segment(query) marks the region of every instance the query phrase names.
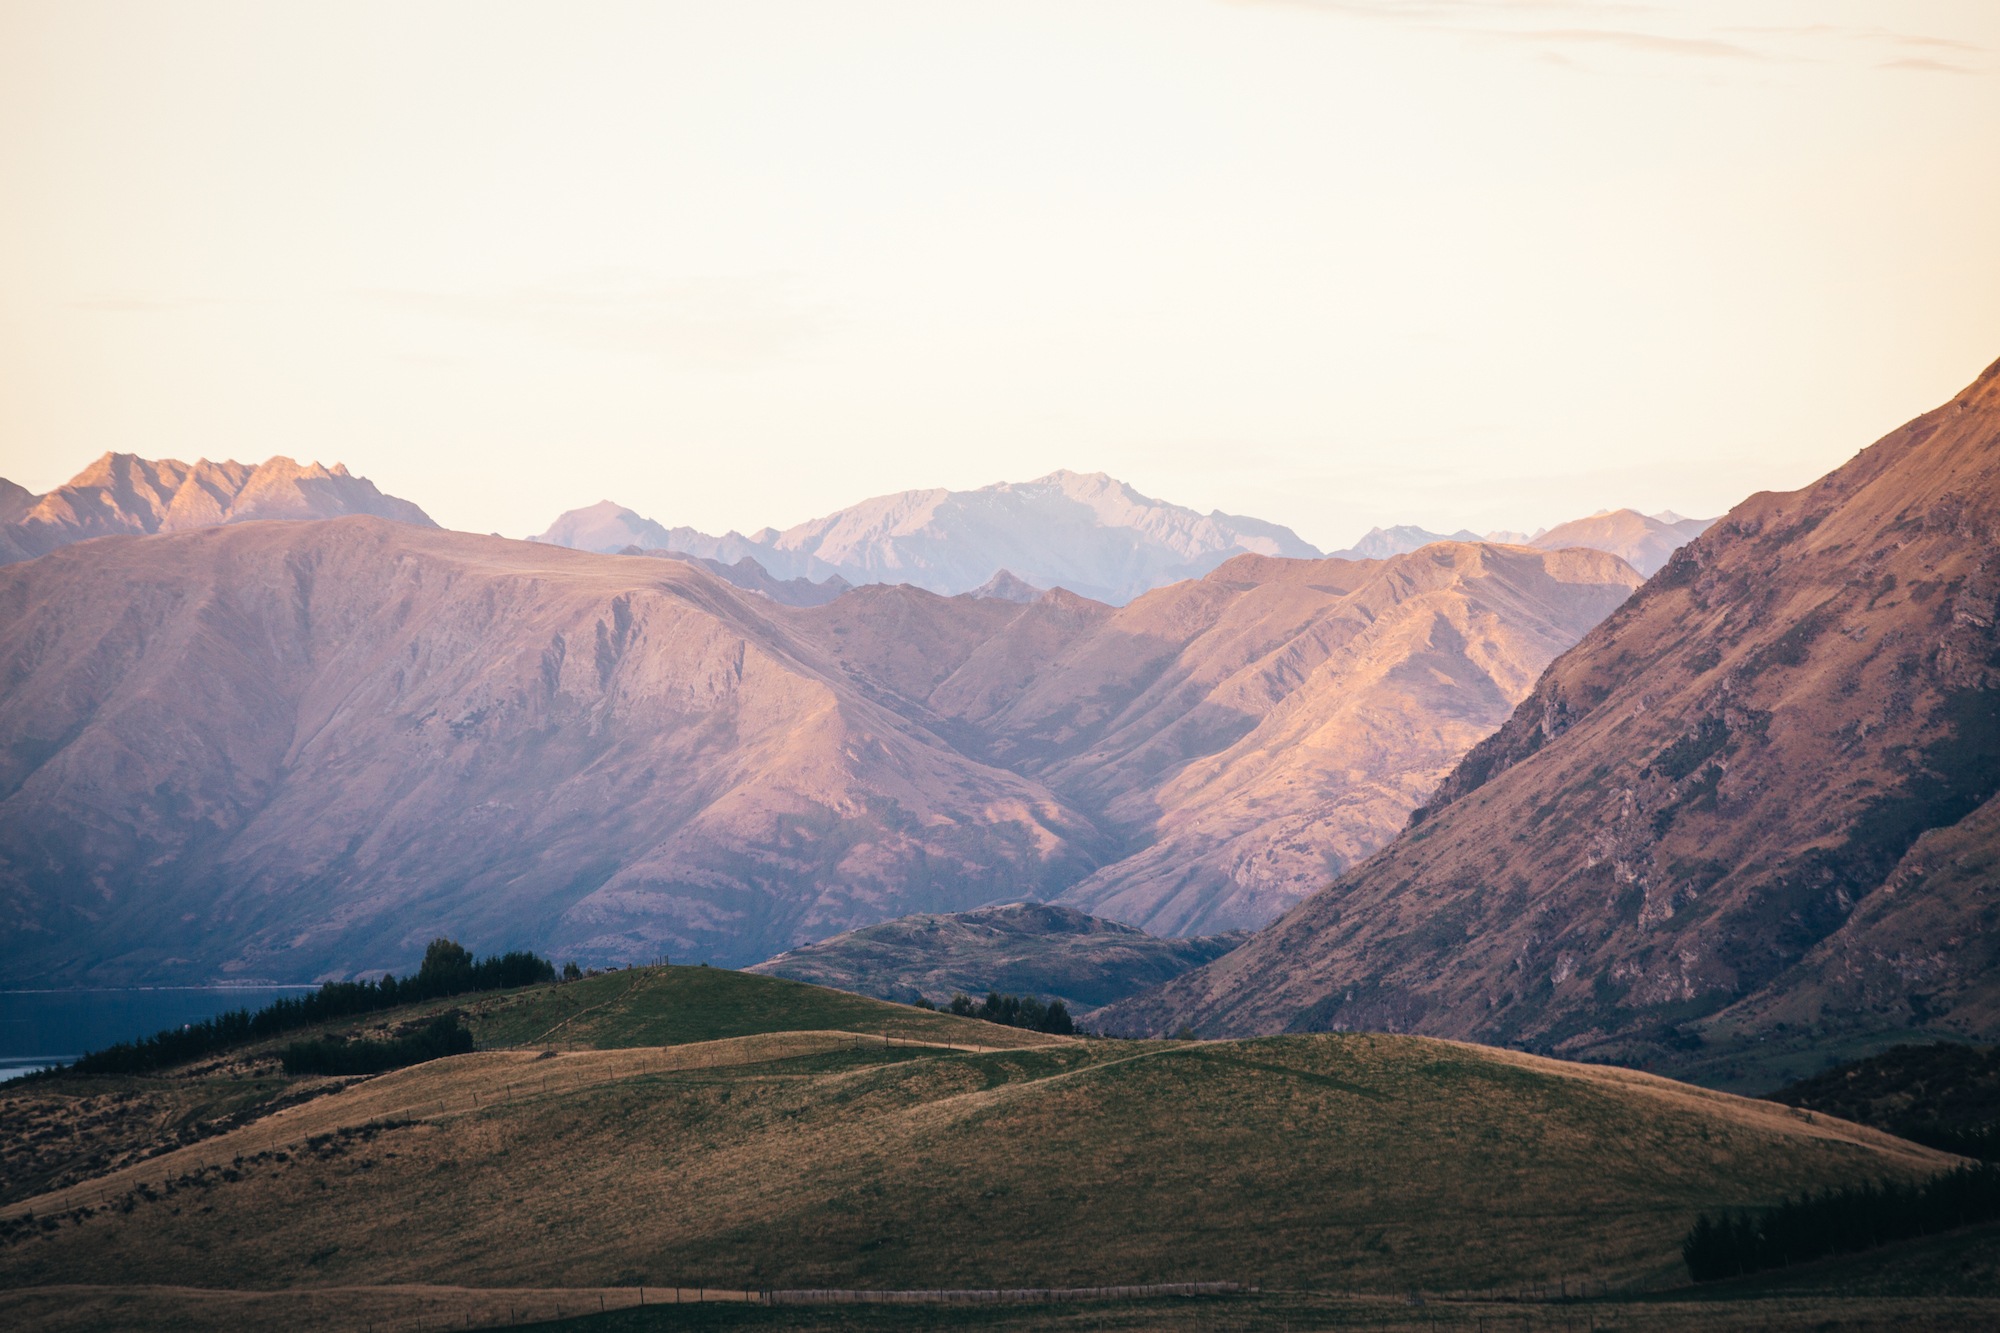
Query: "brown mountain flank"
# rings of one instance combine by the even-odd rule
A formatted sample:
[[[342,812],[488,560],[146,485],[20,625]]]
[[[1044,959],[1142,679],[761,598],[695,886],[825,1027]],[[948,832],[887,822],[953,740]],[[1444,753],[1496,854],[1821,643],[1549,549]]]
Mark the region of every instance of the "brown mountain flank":
[[[447,928],[483,941],[640,959],[673,950],[749,962],[787,944],[920,908],[957,907],[1061,887],[1094,865],[1095,832],[1034,781],[969,759],[875,701],[769,603],[682,562],[618,558],[351,517],[320,524],[255,524],[73,548],[0,572],[0,656],[11,682],[0,702],[0,837],[11,979],[348,972],[399,959]]]
[[[610,556],[354,518],[321,523],[246,524],[76,546],[0,572],[0,907],[13,942],[0,976],[70,981],[338,975],[402,962],[437,932],[605,963],[691,955],[734,964],[900,914],[1064,894],[1152,929],[1201,934],[1269,919],[1335,865],[1372,851],[1462,749],[1504,717],[1544,663],[1626,595],[1637,576],[1604,553],[1449,545],[1384,561],[1244,559],[1116,610],[1057,589],[1029,603],[870,584],[816,607],[788,607],[682,560]]]
[[[38,497],[9,482],[0,481],[0,563],[30,559],[71,543],[96,537],[184,531],[230,523],[269,519],[308,520],[363,513],[424,527],[436,526],[416,504],[382,494],[370,481],[351,475],[344,466],[303,465],[281,456],[256,465],[200,460],[191,465],[175,460],[148,460],[129,454],[107,453],[58,489]]]
[[[1106,829],[1119,831],[1142,847],[1063,893],[1063,901],[1164,934],[1198,934],[1261,925],[1394,836],[1410,810],[1468,747],[1502,721],[1548,661],[1626,598],[1639,579],[1622,561],[1598,551],[1535,552],[1450,542],[1384,561],[1298,561],[1240,556],[1205,578],[1156,591],[1124,608],[1044,665],[1002,709],[958,712],[991,737],[989,752],[1039,778]]]
[[[2000,1025],[2000,958],[1989,922],[2000,907],[2000,805],[2000,383],[1999,363],[1952,402],[1909,423],[1804,491],[1753,496],[1683,550],[1632,599],[1553,664],[1503,728],[1471,751],[1396,842],[1220,961],[1114,1011],[1122,1028],[1234,1033],[1376,1026],[1591,1056],[1675,1062],[1722,1080],[1775,1069],[1786,1051],[1892,1040],[1912,1027],[1991,1037]]]

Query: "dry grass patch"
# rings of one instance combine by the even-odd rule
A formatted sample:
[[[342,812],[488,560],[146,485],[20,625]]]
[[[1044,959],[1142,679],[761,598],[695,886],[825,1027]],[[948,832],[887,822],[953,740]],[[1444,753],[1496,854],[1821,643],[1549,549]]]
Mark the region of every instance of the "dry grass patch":
[[[1928,1172],[1947,1158],[1856,1128],[1647,1079],[1418,1038],[1339,1034],[1197,1044],[1069,1042],[977,1054],[804,1031],[669,1048],[566,1053],[485,1051],[383,1076],[242,1130],[169,1190],[172,1156],[106,1180],[104,1209],[0,1248],[0,1285],[123,1281],[282,1288],[398,1283],[596,1288],[639,1284],[865,1288],[1063,1286],[1215,1280],[1318,1290],[1482,1289],[1583,1278],[1615,1285],[1679,1280],[1678,1241],[1698,1208],[1767,1202],[1803,1187]]]

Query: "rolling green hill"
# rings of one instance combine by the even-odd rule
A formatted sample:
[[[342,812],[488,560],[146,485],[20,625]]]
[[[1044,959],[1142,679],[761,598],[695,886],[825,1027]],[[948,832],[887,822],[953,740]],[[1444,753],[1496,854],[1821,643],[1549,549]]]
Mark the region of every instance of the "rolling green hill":
[[[463,1003],[481,1050],[364,1080],[290,1080],[294,1105],[0,1211],[0,1311],[38,1308],[21,1289],[65,1285],[284,1289],[324,1304],[334,1291],[398,1286],[563,1291],[657,1287],[968,1288],[1219,1280],[1304,1292],[1447,1290],[1585,1281],[1617,1288],[1681,1282],[1678,1242],[1699,1209],[1768,1203],[1801,1188],[1927,1174],[1949,1163],[1943,1155],[1841,1121],[1631,1073],[1416,1037],[1335,1033],[1200,1044],[1050,1038],[775,979],[703,968],[638,969]],[[121,1082],[59,1077],[12,1094],[0,1115],[18,1124],[25,1104],[117,1095],[135,1086],[268,1077],[268,1057],[247,1053],[208,1071]]]

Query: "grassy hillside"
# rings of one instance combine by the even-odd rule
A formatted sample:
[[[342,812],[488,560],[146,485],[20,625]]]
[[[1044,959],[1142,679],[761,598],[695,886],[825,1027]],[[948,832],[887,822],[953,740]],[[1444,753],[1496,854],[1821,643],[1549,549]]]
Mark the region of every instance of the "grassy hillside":
[[[330,1311],[318,1327],[363,1326],[383,1313],[345,1289],[473,1288],[496,1323],[500,1288],[542,1291],[547,1313],[577,1310],[577,1292],[675,1286],[913,1288],[1234,1281],[1313,1297],[1587,1282],[1619,1289],[1682,1282],[1677,1244],[1700,1208],[1768,1203],[1800,1188],[1926,1174],[1947,1163],[1941,1155],[1844,1122],[1630,1073],[1415,1037],[1333,1033],[1202,1044],[1048,1038],[775,979],[706,968],[637,969],[465,1004],[482,1050],[362,1080],[292,1080],[294,1105],[39,1198],[0,1207],[0,1312],[51,1328],[116,1297],[124,1323],[186,1304],[185,1287],[292,1291]],[[90,1095],[98,1080],[70,1077],[15,1094],[9,1124],[26,1101]],[[247,1078],[255,1059],[151,1081],[173,1087]],[[196,1323],[291,1321],[244,1307],[185,1318]],[[22,1290],[90,1286],[71,1301]]]
[[[666,1046],[775,1032],[838,1030],[948,1045],[1025,1046],[1044,1044],[1054,1039],[789,980],[715,968],[678,966],[636,968],[603,974],[558,986],[531,987],[464,1006],[480,1048],[535,1047],[570,1049],[614,1049],[641,1046]]]

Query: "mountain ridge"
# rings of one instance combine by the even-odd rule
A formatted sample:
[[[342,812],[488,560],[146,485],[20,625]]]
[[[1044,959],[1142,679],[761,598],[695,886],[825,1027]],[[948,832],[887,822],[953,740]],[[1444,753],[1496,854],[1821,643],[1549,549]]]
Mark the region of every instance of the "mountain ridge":
[[[1716,1080],[1765,1076],[1781,1055],[1906,1036],[1909,1028],[1988,1038],[2000,1019],[2000,960],[1978,924],[2000,835],[2000,640],[2000,362],[1956,398],[1900,428],[1802,491],[1753,495],[1674,557],[1632,598],[1555,661],[1504,725],[1468,753],[1394,842],[1221,961],[1122,1006],[1114,1021],[1151,1032],[1190,1022],[1206,1032],[1378,1026],[1703,1071]]]
[[[1238,880],[1222,866],[1200,885],[1118,881],[1121,917],[1203,934],[1267,917],[1366,837],[1388,838],[1454,754],[1500,720],[1546,660],[1629,593],[1637,575],[1607,553],[1451,546],[1374,563],[1249,556],[1116,609],[1057,588],[1025,602],[873,583],[813,606],[791,606],[688,560],[599,555],[357,517],[312,523],[250,523],[100,540],[0,569],[0,667],[14,683],[0,700],[0,911],[14,941],[4,976],[86,982],[344,975],[394,963],[440,930],[464,930],[488,948],[536,945],[602,964],[690,954],[733,964],[895,915],[1065,894],[1140,847],[1179,839],[1265,867]],[[1256,728],[1301,688],[1377,705],[1374,746],[1268,765]],[[1297,823],[1262,843],[1257,808],[1293,810],[1329,755],[1369,780],[1349,783],[1371,824]],[[1148,795],[1196,763],[1221,763],[1234,807],[1203,824],[1197,782],[1168,801],[1189,827],[1161,823]],[[1442,711],[1404,748],[1395,716],[1419,697]]]
[[[186,531],[209,526],[263,520],[299,521],[364,513],[425,528],[438,526],[416,504],[383,493],[338,462],[329,468],[276,455],[260,464],[200,460],[191,465],[173,459],[149,460],[131,454],[105,453],[61,487],[39,497],[10,482],[0,482],[0,564],[30,559],[74,542],[104,536]]]
[[[837,575],[853,584],[906,582],[947,596],[977,590],[1005,572],[1034,588],[1061,586],[1098,601],[1121,606],[1148,591],[1203,574],[1243,553],[1312,560],[1326,555],[1283,526],[1214,510],[1206,514],[1148,497],[1108,474],[1058,471],[1026,483],[996,483],[966,492],[935,488],[883,495],[788,528],[711,536],[688,527],[667,527],[610,501],[567,512],[533,540],[611,554],[629,548],[674,550],[728,564],[752,557],[777,578],[822,581]],[[1335,558],[1381,559],[1448,542],[1529,545],[1548,550],[1573,545],[1612,551],[1647,575],[1708,523],[1615,509],[1533,535],[1513,531],[1437,533],[1412,524],[1373,529]]]

